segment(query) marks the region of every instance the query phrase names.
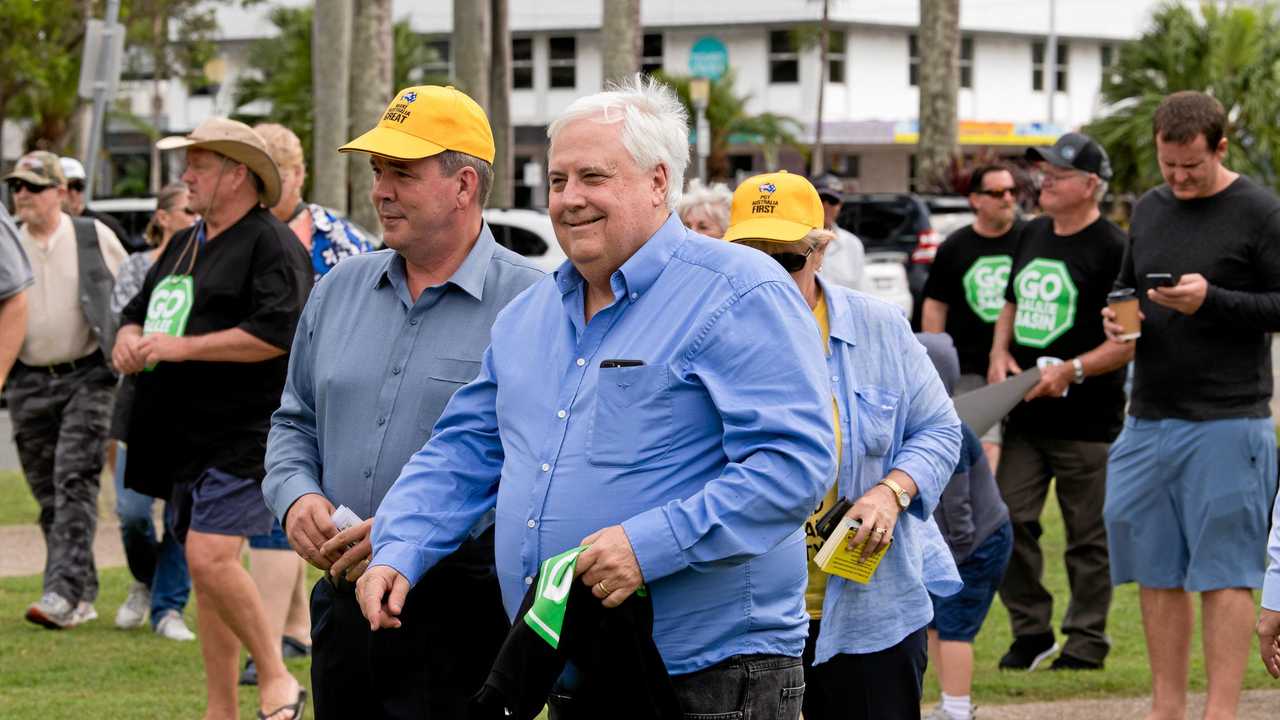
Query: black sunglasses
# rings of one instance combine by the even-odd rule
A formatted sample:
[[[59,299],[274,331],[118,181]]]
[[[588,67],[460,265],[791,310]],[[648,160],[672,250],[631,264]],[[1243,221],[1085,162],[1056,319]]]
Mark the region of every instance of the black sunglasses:
[[[68,189],[72,191],[81,192],[85,191],[85,181],[76,179],[78,180],[69,180],[67,184]]]
[[[799,253],[786,252],[778,253],[771,253],[770,256],[776,261],[789,273],[799,272],[805,265],[808,258],[813,252],[813,248],[809,248],[803,254]]]
[[[1017,192],[1016,188],[1004,188],[1002,189],[985,189],[974,191],[978,194],[986,196],[993,199],[1001,199],[1007,194],[1016,197]]]
[[[16,194],[20,189],[25,188],[29,193],[38,194],[53,188],[55,186],[38,185],[22,179],[12,178],[6,181],[8,187],[11,193]]]

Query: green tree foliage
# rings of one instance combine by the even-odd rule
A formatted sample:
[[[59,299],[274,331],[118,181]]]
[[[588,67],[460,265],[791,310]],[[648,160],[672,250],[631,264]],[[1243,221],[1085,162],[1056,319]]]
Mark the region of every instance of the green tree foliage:
[[[276,6],[270,13],[270,20],[279,32],[277,36],[256,42],[250,53],[249,71],[238,82],[235,92],[235,104],[240,110],[236,117],[251,124],[260,121],[276,122],[290,128],[301,140],[306,158],[312,157],[313,118],[311,40],[313,10],[311,6],[297,7]],[[422,81],[422,68],[436,58],[436,51],[424,43],[422,38],[412,31],[406,19],[394,24],[394,88],[402,88]],[[270,107],[266,115],[245,113],[248,105],[264,101]],[[353,47],[353,57],[358,61],[361,50]]]
[[[6,117],[34,117],[34,111],[41,109],[43,98],[51,94],[57,94],[70,78],[72,97],[75,92],[75,80],[79,71],[79,49],[83,42],[84,25],[83,4],[75,0],[0,0],[0,25],[7,40],[0,42],[0,128]]]
[[[1229,121],[1229,166],[1280,190],[1280,82],[1280,27],[1274,5],[1221,7],[1207,2],[1196,9],[1171,1],[1156,9],[1149,27],[1141,37],[1120,47],[1117,61],[1104,78],[1102,94],[1108,106],[1104,115],[1083,129],[1108,149],[1115,173],[1112,185],[1118,191],[1139,193],[1162,183],[1152,135],[1152,117],[1163,97],[1180,90],[1198,90],[1212,95],[1225,106]]]
[[[768,169],[775,169],[779,149],[784,146],[794,147],[802,152],[806,150],[798,141],[797,134],[801,128],[800,122],[787,116],[771,113],[752,115],[745,109],[750,96],[736,94],[734,87],[734,72],[732,68],[718,80],[711,82],[706,114],[711,136],[710,151],[707,163],[708,175],[712,178],[726,179],[731,175],[727,152],[732,144],[747,143],[761,146]],[[673,75],[660,72],[654,76],[673,87],[688,112],[691,124],[696,120],[690,93],[690,80],[689,76]]]

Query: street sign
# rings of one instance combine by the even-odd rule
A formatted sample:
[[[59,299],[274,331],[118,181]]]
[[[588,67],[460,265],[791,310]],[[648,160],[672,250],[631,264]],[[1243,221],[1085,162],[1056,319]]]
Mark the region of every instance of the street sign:
[[[123,26],[115,25],[109,29],[103,21],[96,19],[87,20],[78,88],[78,96],[87,100],[93,100],[97,83],[105,83],[106,97],[113,98],[118,84],[124,53],[125,32]],[[104,67],[102,61],[105,43],[108,62]]]
[[[694,77],[701,77],[714,81],[720,79],[728,69],[728,51],[723,42],[714,36],[704,36],[696,41],[692,47],[689,64],[690,74]]]

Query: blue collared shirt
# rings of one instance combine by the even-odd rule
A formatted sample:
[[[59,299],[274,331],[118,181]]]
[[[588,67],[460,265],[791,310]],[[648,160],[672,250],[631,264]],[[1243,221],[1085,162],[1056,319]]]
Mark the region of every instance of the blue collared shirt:
[[[871,581],[863,586],[832,575],[828,580],[815,661],[823,662],[838,654],[865,654],[892,647],[933,619],[929,592],[944,596],[956,593],[962,586],[954,563],[932,515],[959,458],[961,442],[960,423],[950,399],[923,346],[916,340],[900,308],[818,279],[827,301],[831,331],[827,367],[840,412],[843,448],[837,485],[841,496],[856,500],[895,469],[905,472],[917,484],[918,492],[895,526],[893,541]]]
[[[569,548],[600,528],[621,524],[634,550],[654,605],[653,638],[671,674],[690,673],[744,652],[800,656],[808,627],[803,601],[807,567],[802,524],[834,478],[834,444],[829,387],[815,320],[791,279],[765,254],[691,233],[673,216],[610,278],[614,302],[584,323],[585,280],[569,263],[511,304],[498,318],[478,378],[454,395],[430,442],[413,457],[379,509],[373,532],[374,564],[390,565],[413,582],[456,547],[474,521],[496,504],[496,565],[505,607],[514,614],[542,561]],[[640,366],[601,368],[605,360],[642,361]]]
[[[1268,565],[1264,579],[1261,604],[1264,609],[1280,612],[1280,496],[1277,496],[1273,509],[1272,526],[1267,547],[1268,557]]]
[[[422,447],[452,394],[477,375],[494,317],[513,297],[546,276],[520,256],[497,245],[486,224],[471,251],[449,281],[423,291],[415,303],[410,297],[403,258],[390,249],[346,258],[317,283],[303,313],[293,343],[281,406],[273,415],[267,450],[263,492],[273,513],[283,521],[291,505],[304,493],[321,493],[366,519],[371,516],[411,455]]]

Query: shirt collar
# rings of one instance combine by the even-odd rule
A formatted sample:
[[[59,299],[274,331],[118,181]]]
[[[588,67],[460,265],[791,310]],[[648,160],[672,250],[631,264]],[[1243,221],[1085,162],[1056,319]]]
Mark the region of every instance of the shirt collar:
[[[481,230],[474,245],[460,266],[445,283],[454,285],[478,300],[483,300],[483,290],[489,264],[495,252],[497,244],[487,222],[482,222]],[[397,287],[406,285],[404,259],[397,253],[390,253],[381,271],[376,274],[374,284],[375,289],[387,284]]]
[[[818,274],[816,279],[826,301],[831,338],[839,340],[851,346],[855,346],[855,332],[852,314],[849,303],[845,299],[843,289],[839,289],[833,294],[832,290],[834,286]]]
[[[685,238],[687,230],[675,213],[671,213],[658,230],[616,271],[612,281],[616,287],[619,282],[626,294],[642,294],[650,288],[665,268],[679,245]],[[570,293],[581,285],[584,279],[569,259],[554,271],[555,280],[562,295]]]

